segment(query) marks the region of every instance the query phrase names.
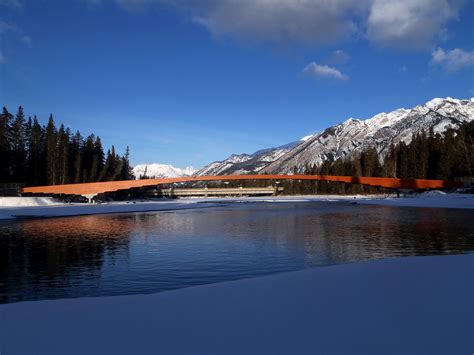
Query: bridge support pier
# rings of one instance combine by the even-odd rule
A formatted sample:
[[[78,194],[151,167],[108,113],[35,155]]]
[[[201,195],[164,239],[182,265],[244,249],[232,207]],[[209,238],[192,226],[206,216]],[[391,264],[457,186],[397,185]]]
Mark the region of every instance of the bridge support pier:
[[[87,198],[89,204],[92,204],[93,203],[93,199],[98,195],[96,194],[82,194],[84,195],[80,195],[82,196],[86,198]]]

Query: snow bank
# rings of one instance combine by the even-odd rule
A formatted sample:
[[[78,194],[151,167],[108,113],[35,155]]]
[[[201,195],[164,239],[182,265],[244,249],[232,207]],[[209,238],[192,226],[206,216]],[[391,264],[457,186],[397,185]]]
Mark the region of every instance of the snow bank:
[[[61,203],[54,199],[50,197],[0,197],[0,207],[13,207],[36,206],[44,206],[57,205]]]
[[[167,200],[161,201],[144,201],[122,202],[117,202],[98,204],[86,204],[82,203],[68,204],[62,204],[47,206],[13,207],[14,208],[0,208],[0,219],[29,218],[63,217],[70,216],[98,214],[116,213],[137,212],[159,211],[203,207],[212,207],[212,204],[200,204],[196,201]]]
[[[455,193],[449,194],[439,191],[431,191],[416,195],[399,198],[391,197],[380,199],[364,199],[357,202],[363,204],[384,205],[389,206],[412,207],[443,208],[453,208],[474,209],[474,195],[470,194],[459,194]]]
[[[0,353],[5,354],[205,354],[259,354],[470,354],[474,346],[472,335],[474,317],[472,279],[473,254],[454,256],[414,257],[384,260],[319,268],[258,278],[188,288],[151,295],[143,295],[30,302],[0,305]]]
[[[427,191],[420,194],[419,196],[423,198],[432,197],[438,197],[447,195],[446,192],[441,191],[437,190],[433,190],[431,191]]]

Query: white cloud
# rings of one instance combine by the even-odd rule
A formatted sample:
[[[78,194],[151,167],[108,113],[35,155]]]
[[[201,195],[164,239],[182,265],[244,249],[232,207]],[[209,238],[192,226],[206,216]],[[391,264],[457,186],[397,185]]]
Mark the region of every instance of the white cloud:
[[[186,14],[195,22],[205,27],[215,36],[229,36],[252,41],[260,41],[313,44],[333,43],[344,39],[365,37],[375,45],[403,50],[427,50],[446,36],[448,23],[456,19],[463,5],[468,0],[293,0],[108,0],[125,10],[131,12],[143,12],[155,5],[172,6]],[[84,0],[90,3],[100,4],[107,0]]]
[[[0,6],[2,6],[14,8],[22,8],[23,6],[23,5],[22,1],[18,0],[0,0]]]
[[[328,59],[328,63],[332,64],[334,65],[347,63],[350,59],[350,55],[345,52],[346,51],[341,50],[337,50],[333,52],[332,52]]]
[[[31,47],[32,43],[32,41],[31,37],[24,33],[23,29],[22,29],[14,24],[9,23],[0,20],[0,38],[5,37],[9,34],[29,47]]]
[[[175,4],[184,5],[193,15],[196,22],[204,26],[215,36],[228,35],[249,40],[258,40],[278,42],[291,42],[315,44],[333,42],[350,36],[358,31],[357,14],[365,7],[369,0],[356,1],[348,0],[205,0],[196,2],[174,1]]]
[[[22,35],[20,39],[26,46],[31,47],[32,45],[32,40],[30,36],[26,35]]]
[[[312,62],[304,68],[302,72],[306,75],[309,75],[318,78],[330,78],[340,80],[347,80],[348,77],[335,68],[327,65],[322,65]]]
[[[399,70],[400,73],[406,73],[408,70],[408,68],[404,65],[400,67]]]
[[[455,19],[458,15],[462,2],[455,0],[374,0],[370,12],[367,22],[367,34],[369,39],[373,42],[379,45],[404,50],[421,50],[430,48],[432,44],[441,39],[446,33],[446,26],[449,21]]]
[[[474,51],[466,51],[462,49],[457,48],[450,50],[445,51],[443,48],[438,48],[432,52],[431,64],[442,66],[446,71],[451,72],[455,72],[462,69],[467,67],[474,66]]]
[[[0,64],[2,64],[6,63],[6,59],[2,52],[0,50]]]
[[[3,34],[9,31],[13,31],[14,32],[18,31],[18,29],[17,27],[6,22],[0,20],[0,34]]]

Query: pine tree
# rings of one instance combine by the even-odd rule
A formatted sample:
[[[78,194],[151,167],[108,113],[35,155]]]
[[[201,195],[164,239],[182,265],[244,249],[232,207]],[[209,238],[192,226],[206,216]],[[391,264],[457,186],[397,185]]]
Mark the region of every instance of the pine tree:
[[[129,160],[130,156],[130,150],[128,146],[127,145],[125,154],[122,158],[121,164],[121,168],[120,179],[123,180],[131,180],[135,178],[134,176],[132,166],[131,168]]]
[[[100,181],[102,180],[100,175],[102,175],[101,172],[103,170],[104,162],[104,155],[100,137],[96,137],[93,146],[92,156],[89,181]]]
[[[22,107],[20,106],[14,120],[11,125],[10,133],[11,149],[11,167],[12,177],[15,182],[24,182],[26,175],[26,125],[24,112]]]
[[[61,124],[60,128],[57,135],[57,148],[58,180],[58,184],[65,184],[69,182],[69,138],[70,140],[69,134],[66,130],[63,124]]]
[[[138,179],[148,179],[147,172],[147,166],[146,164],[144,171],[144,173],[138,177],[140,178]]]
[[[82,154],[83,138],[78,130],[72,139],[70,149],[71,164],[70,165],[70,175],[73,183],[78,183],[82,182],[82,172],[83,168],[82,163]]]
[[[54,120],[52,115],[50,115],[46,128],[45,137],[45,141],[46,161],[46,165],[47,185],[53,185],[57,184],[58,180],[58,164],[57,157],[58,159],[57,148],[57,131],[55,125]]]
[[[45,163],[43,157],[42,147],[43,145],[42,139],[43,133],[41,126],[40,126],[36,116],[35,115],[32,125],[29,137],[28,150],[28,177],[27,181],[28,185],[38,185],[45,182],[41,179],[43,178],[42,169]]]
[[[97,171],[93,169],[94,161],[94,148],[95,136],[92,134],[87,137],[84,144],[82,151],[82,169],[83,173],[82,182],[93,182],[96,177]]]
[[[9,135],[11,123],[13,119],[13,117],[4,106],[3,110],[0,116],[0,182],[9,182],[11,179],[11,169],[10,171],[11,163],[11,158],[10,151],[11,151]]]

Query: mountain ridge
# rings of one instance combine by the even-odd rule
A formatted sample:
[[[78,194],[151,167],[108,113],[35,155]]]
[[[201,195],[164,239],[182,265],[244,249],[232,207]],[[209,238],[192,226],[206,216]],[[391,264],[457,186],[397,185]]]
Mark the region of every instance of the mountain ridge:
[[[365,120],[357,119],[352,117],[340,123],[327,128],[321,132],[304,137],[300,140],[279,146],[275,148],[262,149],[252,154],[233,154],[224,160],[214,162],[198,170],[194,175],[198,176],[209,175],[223,175],[261,173],[276,173],[285,174],[292,173],[295,167],[301,173],[306,165],[320,164],[327,159],[331,161],[341,158],[349,158],[371,146],[375,147],[381,158],[385,156],[391,144],[396,144],[402,141],[408,144],[411,140],[412,135],[433,129],[435,133],[443,133],[449,128],[457,128],[463,122],[468,122],[474,120],[474,98],[463,99],[448,98],[436,98],[410,109],[400,108],[390,112],[381,112]]]

